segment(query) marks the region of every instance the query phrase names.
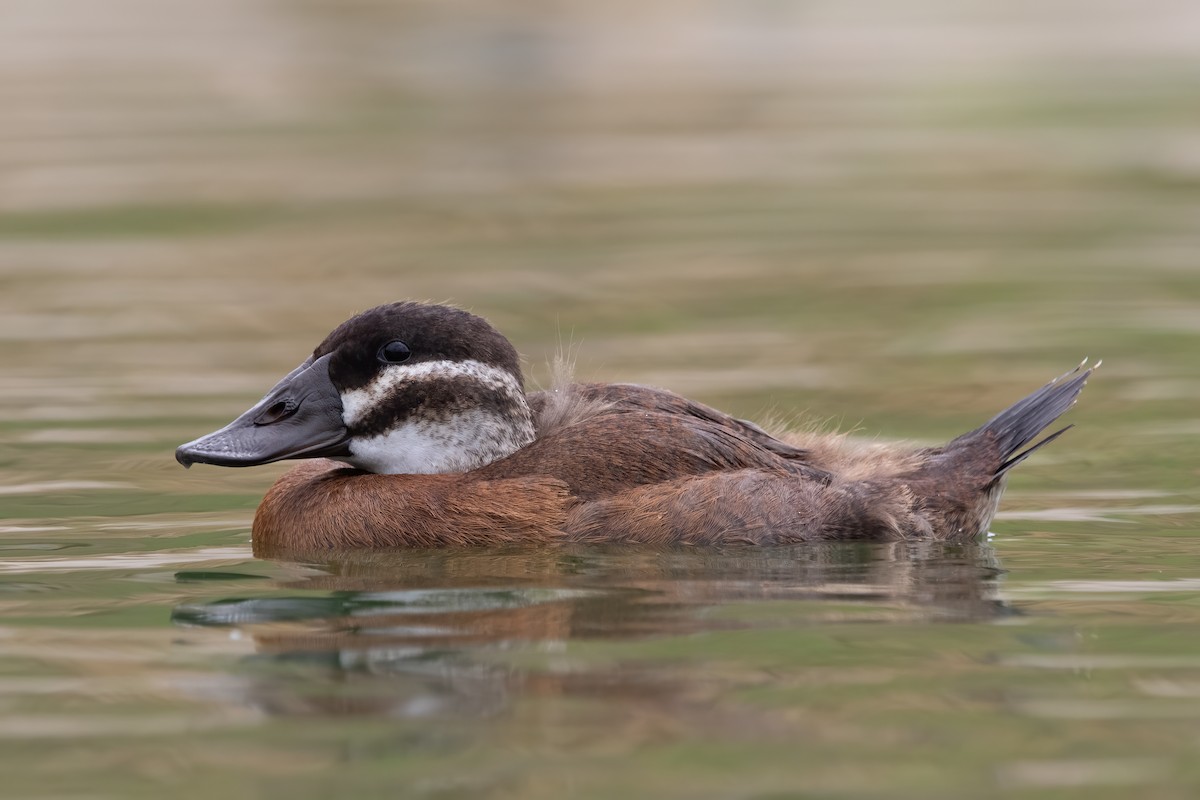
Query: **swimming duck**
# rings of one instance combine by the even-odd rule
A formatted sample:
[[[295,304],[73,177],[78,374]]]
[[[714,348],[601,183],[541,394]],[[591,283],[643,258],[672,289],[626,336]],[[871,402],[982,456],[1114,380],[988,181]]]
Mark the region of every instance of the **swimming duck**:
[[[370,309],[341,324],[258,403],[224,428],[178,447],[175,458],[186,467],[196,463],[243,467],[290,459],[307,459],[277,480],[258,507],[252,534],[256,553],[329,549],[572,542],[617,542],[667,544],[768,544],[826,540],[970,539],[986,532],[1011,469],[1071,426],[1030,443],[1074,403],[1094,368],[1083,365],[1017,402],[980,427],[936,448],[859,445],[841,436],[774,437],[760,427],[665,390],[627,384],[572,384],[526,394],[517,351],[483,318],[445,305],[399,302]]]

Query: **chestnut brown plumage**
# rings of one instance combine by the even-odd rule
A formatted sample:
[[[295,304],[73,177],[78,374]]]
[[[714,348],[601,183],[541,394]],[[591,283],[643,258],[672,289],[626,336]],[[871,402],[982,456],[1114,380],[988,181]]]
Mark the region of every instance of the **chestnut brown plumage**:
[[[537,440],[507,457],[465,474],[376,476],[326,461],[306,462],[283,476],[264,498],[254,522],[255,552],[266,555],[325,548],[489,545],[513,542],[615,542],[700,545],[771,544],[826,540],[971,539],[985,532],[995,512],[1008,470],[1058,433],[1027,449],[1037,434],[1073,404],[1092,370],[1079,369],[1030,395],[984,425],[942,447],[914,449],[858,444],[838,436],[800,436],[788,443],[755,426],[669,392],[628,385],[575,385],[529,396],[536,421],[553,416],[553,423],[539,428]]]
[[[709,545],[786,543],[829,540],[970,539],[987,530],[1010,470],[1063,430],[1032,444],[1039,434],[1074,403],[1093,368],[1082,367],[1022,399],[979,428],[937,448],[861,446],[839,436],[773,436],[758,426],[663,390],[624,384],[568,384],[526,395],[516,350],[482,317],[443,306],[402,301],[368,310],[341,325],[254,407],[220,430],[178,447],[176,457],[185,467],[198,462],[237,467],[293,458],[315,459],[286,473],[266,495],[254,520],[253,535],[257,553],[322,549],[465,546],[517,542],[614,542]]]

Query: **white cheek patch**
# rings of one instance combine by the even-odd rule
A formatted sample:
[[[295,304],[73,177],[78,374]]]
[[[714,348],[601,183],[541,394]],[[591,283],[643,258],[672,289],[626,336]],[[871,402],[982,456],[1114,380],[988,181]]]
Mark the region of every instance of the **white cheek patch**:
[[[399,364],[386,366],[376,379],[364,387],[345,392],[341,396],[343,407],[343,422],[350,428],[386,399],[393,389],[407,383],[417,383],[428,380],[463,377],[492,388],[520,396],[523,390],[513,375],[505,370],[473,360],[459,361],[445,361],[420,362],[412,365]]]
[[[435,466],[442,466],[444,446],[406,425],[406,428],[377,437],[351,440],[350,447],[352,457],[345,460],[358,468],[370,472],[381,474],[427,474],[441,471]]]
[[[466,472],[509,454],[527,443],[533,437],[519,438],[512,422],[498,419],[494,414],[473,410],[458,414],[452,422],[434,423],[423,421],[410,421],[384,434],[369,438],[355,438],[350,443],[351,459],[345,459],[360,469],[381,474],[425,474]]]
[[[366,471],[384,474],[421,474],[465,472],[508,455],[532,441],[534,433],[521,386],[512,373],[475,361],[438,361],[406,365],[390,365],[369,385],[342,394],[343,420],[348,428],[367,417],[382,404],[386,404],[391,393],[400,386],[460,379],[521,399],[518,405],[522,412],[515,415],[502,415],[495,410],[471,408],[458,411],[448,418],[441,414],[423,416],[419,413],[408,416],[394,427],[371,436],[356,436],[349,441],[350,457],[339,459]]]

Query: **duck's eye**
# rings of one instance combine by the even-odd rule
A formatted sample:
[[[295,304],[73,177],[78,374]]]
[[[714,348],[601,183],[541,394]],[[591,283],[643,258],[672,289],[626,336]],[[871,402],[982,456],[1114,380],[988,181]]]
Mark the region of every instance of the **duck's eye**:
[[[391,364],[400,363],[405,361],[411,356],[411,350],[405,342],[398,340],[394,340],[382,346],[378,352],[377,357],[380,362]]]

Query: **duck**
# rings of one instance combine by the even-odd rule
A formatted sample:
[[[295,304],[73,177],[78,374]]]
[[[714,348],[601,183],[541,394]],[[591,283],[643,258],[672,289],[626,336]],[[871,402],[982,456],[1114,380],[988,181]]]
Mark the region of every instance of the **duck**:
[[[178,463],[241,467],[298,459],[267,491],[254,516],[251,538],[255,554],[366,549],[581,543],[719,546],[841,541],[970,541],[987,533],[1011,470],[1072,426],[1037,437],[1074,404],[1096,367],[1084,363],[1013,404],[979,427],[936,447],[866,443],[838,434],[773,435],[762,427],[664,389],[622,383],[569,383],[527,393],[519,355],[507,338],[480,316],[449,305],[402,301],[371,308],[342,323],[255,405],[224,427],[176,448]]]

